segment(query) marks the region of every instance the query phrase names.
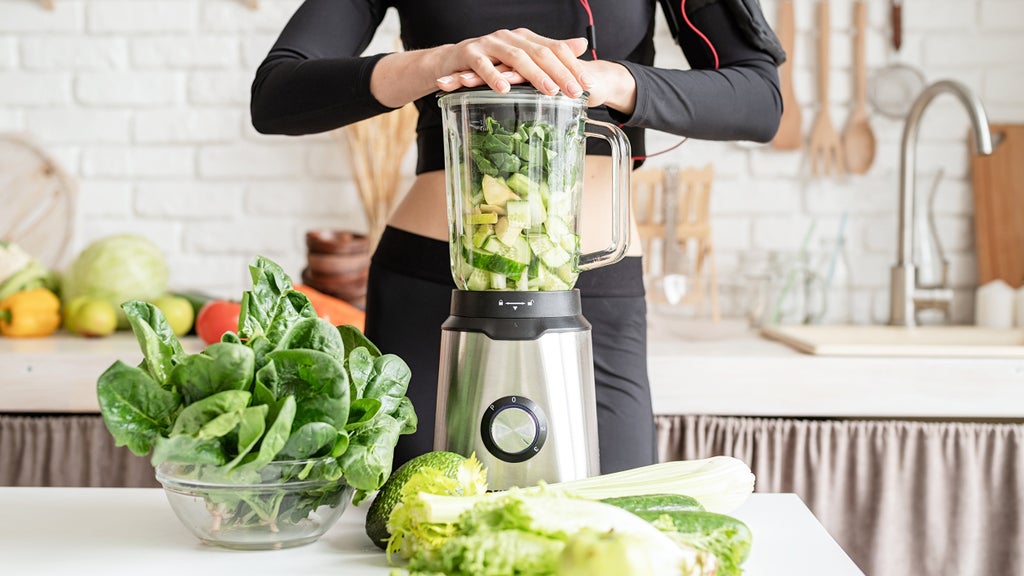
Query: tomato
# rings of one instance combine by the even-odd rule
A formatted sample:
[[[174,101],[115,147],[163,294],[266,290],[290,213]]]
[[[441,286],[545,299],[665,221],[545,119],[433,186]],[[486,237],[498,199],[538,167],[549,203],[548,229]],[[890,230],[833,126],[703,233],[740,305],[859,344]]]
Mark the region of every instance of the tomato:
[[[212,300],[204,305],[200,310],[196,318],[195,325],[196,333],[206,344],[212,344],[220,341],[223,334],[230,331],[237,332],[238,328],[238,322],[241,309],[241,303],[223,300]]]

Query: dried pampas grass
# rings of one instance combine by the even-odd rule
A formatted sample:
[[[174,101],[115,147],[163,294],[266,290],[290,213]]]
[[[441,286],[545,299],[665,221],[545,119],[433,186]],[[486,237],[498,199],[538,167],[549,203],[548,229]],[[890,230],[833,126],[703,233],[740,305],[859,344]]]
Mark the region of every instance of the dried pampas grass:
[[[375,116],[332,132],[332,137],[338,142],[347,141],[350,159],[357,187],[367,220],[371,254],[386,225],[387,220],[399,195],[401,162],[415,137],[415,128],[418,112],[413,104],[409,103],[401,108],[388,113]]]

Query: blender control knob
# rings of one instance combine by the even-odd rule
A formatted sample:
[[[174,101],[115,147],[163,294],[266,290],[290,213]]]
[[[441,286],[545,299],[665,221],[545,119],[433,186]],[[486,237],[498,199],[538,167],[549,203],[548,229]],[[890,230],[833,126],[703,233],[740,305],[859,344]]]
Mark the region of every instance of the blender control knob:
[[[485,446],[491,454],[503,461],[515,463],[527,460],[539,452],[546,439],[547,425],[545,415],[539,406],[527,398],[519,396],[507,396],[497,400],[486,408],[481,424],[481,435]]]

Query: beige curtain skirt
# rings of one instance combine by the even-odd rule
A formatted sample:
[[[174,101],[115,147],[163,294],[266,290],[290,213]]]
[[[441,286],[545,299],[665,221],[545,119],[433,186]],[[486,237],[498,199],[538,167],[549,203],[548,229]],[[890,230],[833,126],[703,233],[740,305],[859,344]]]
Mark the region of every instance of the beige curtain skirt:
[[[748,463],[756,475],[758,492],[792,492],[799,495],[853,560],[870,576],[977,576],[1024,575],[1024,425],[898,421],[801,420],[697,416],[666,416],[656,419],[661,460],[690,459],[729,454]]]
[[[159,487],[148,459],[136,456],[124,447],[115,447],[113,439],[98,415],[81,415],[29,416],[0,414],[0,485],[7,486],[117,487]]]
[[[659,454],[662,460],[692,459],[727,454],[747,462],[756,475],[758,492],[792,492],[799,495],[843,548],[868,576],[1024,575],[1024,425],[1003,424],[738,418],[706,416],[661,416],[657,419]],[[99,415],[52,416],[0,415],[0,486],[158,487],[148,458],[138,457],[114,444]]]

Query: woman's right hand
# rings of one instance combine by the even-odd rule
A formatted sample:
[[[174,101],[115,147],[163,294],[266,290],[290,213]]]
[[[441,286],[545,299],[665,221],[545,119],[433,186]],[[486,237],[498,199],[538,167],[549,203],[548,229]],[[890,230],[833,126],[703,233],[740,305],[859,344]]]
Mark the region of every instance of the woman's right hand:
[[[560,91],[575,98],[591,87],[592,79],[584,71],[582,62],[577,58],[586,51],[588,43],[585,38],[557,40],[544,37],[524,28],[513,30],[501,30],[440,48],[445,51],[440,59],[440,74],[436,82],[439,89],[448,92],[464,87],[486,85],[500,93],[508,92],[513,83],[528,82],[543,93],[554,95]]]

